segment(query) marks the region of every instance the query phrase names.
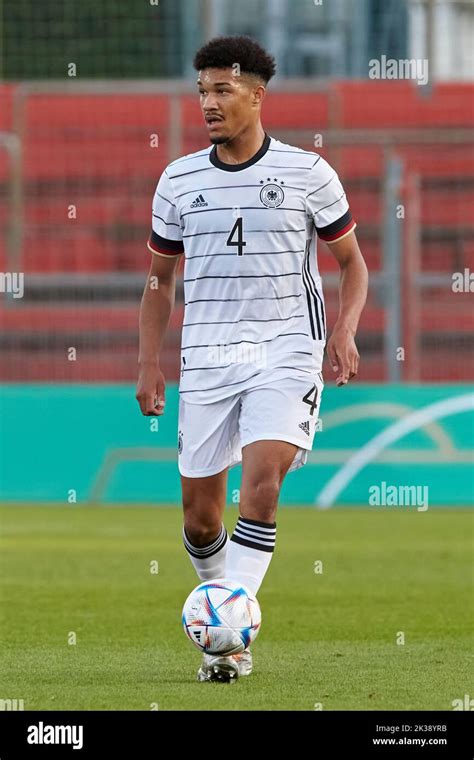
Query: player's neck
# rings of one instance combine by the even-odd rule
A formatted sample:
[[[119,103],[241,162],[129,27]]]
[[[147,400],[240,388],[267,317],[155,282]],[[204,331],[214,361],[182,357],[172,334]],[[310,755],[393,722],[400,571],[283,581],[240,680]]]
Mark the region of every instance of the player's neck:
[[[261,149],[265,136],[265,132],[260,122],[253,130],[243,133],[232,140],[223,144],[217,144],[217,157],[222,163],[237,164],[244,163],[253,157]]]

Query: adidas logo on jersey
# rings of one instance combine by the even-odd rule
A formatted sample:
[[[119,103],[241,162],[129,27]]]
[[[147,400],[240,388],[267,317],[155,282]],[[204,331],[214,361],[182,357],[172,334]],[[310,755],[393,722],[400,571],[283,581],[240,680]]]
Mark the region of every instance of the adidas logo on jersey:
[[[205,200],[202,194],[201,194],[191,203],[190,207],[193,208],[208,206],[208,204]]]
[[[299,428],[301,428],[309,437],[310,433],[309,423],[310,422],[306,421],[299,424]]]

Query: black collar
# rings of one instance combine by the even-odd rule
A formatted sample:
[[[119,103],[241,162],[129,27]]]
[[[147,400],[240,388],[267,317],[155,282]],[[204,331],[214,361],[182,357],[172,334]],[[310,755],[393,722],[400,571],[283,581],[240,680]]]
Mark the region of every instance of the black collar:
[[[265,131],[265,137],[261,147],[255,155],[243,163],[235,164],[231,164],[223,162],[218,158],[217,151],[217,145],[214,145],[209,155],[210,160],[213,165],[218,168],[226,171],[235,172],[248,168],[260,160],[268,150],[271,140],[270,136]]]

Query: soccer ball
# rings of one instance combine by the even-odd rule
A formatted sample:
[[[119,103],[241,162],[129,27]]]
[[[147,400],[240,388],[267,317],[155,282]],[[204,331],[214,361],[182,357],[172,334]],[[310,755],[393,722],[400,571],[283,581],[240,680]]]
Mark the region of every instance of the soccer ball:
[[[226,656],[243,652],[257,636],[261,623],[261,613],[259,604],[253,593],[240,583],[222,578],[203,582],[194,589],[187,598],[183,608],[182,621],[185,632],[194,645],[206,654]]]

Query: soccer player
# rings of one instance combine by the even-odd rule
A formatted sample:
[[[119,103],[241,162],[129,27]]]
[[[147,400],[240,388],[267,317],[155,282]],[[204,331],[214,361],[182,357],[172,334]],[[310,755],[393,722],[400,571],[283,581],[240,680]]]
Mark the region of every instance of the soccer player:
[[[276,512],[280,489],[286,473],[303,466],[312,447],[323,387],[322,367],[326,338],[326,315],[316,253],[317,237],[329,246],[340,267],[340,311],[326,350],[338,385],[345,385],[358,371],[359,357],[354,338],[367,293],[367,270],[354,233],[355,226],[342,185],[334,169],[318,154],[285,144],[269,135],[261,125],[261,110],[267,84],[275,72],[275,60],[251,38],[236,36],[213,39],[198,51],[194,59],[201,107],[211,146],[171,162],[160,177],[153,201],[152,229],[148,244],[153,257],[140,309],[139,376],[136,395],[143,415],[163,415],[165,407],[165,380],[160,367],[160,351],[174,301],[177,263],[184,254],[185,311],[182,330],[178,446],[184,516],[183,542],[200,580],[224,578],[243,583],[256,595],[272,559],[276,536]],[[252,657],[249,647],[242,654],[225,657],[204,655],[197,680],[229,680],[252,672]],[[228,468],[242,461],[239,519],[229,540],[223,521]]]

